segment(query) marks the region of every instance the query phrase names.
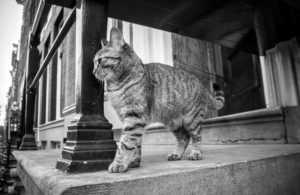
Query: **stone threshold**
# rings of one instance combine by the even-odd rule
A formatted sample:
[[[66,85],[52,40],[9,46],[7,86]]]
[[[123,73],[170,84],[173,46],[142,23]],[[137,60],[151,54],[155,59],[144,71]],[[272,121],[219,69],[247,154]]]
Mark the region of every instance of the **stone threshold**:
[[[243,144],[247,143],[256,144],[281,144],[286,143],[286,134],[284,124],[284,120],[283,109],[280,107],[269,109],[262,109],[224,116],[205,120],[203,123],[203,128],[202,132],[203,142],[209,144]]]
[[[300,186],[298,182],[300,180],[300,145],[281,144],[269,145],[203,145],[204,159],[200,161],[191,161],[187,160],[187,151],[182,161],[166,161],[166,155],[171,151],[172,147],[167,145],[147,145],[143,146],[143,153],[142,163],[140,168],[129,169],[128,172],[117,174],[108,173],[106,170],[88,173],[72,174],[67,174],[55,169],[56,162],[61,156],[61,150],[16,151],[13,153],[17,161],[17,171],[28,194],[47,194],[51,195],[68,194],[157,194],[270,194],[300,194]]]
[[[296,117],[300,118],[300,106],[295,106],[293,107],[281,107],[262,109],[251,111],[204,120],[203,124],[203,128],[201,132],[202,136],[202,143],[207,144],[273,144],[296,143],[300,143],[300,121]],[[175,143],[175,139],[171,132],[165,129],[147,130],[144,134],[143,140],[144,144],[151,144],[166,145]]]
[[[203,122],[205,126],[211,125],[215,125],[219,123],[228,122],[232,122],[239,123],[239,121],[251,120],[256,119],[261,119],[273,117],[276,119],[277,117],[282,118],[282,107],[274,107],[276,108],[271,108],[261,109],[250,111],[234,114],[219,117],[208,119],[207,119]],[[250,122],[251,124],[251,121],[247,121]]]

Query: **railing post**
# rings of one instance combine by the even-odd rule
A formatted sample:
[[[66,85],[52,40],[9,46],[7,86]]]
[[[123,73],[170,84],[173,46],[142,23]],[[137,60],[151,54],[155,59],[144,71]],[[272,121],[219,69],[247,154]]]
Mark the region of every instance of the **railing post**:
[[[10,168],[10,162],[11,148],[11,141],[9,138],[6,143],[7,143],[6,153],[6,157],[5,168],[8,169]]]
[[[23,137],[21,145],[19,149],[22,150],[35,150],[37,149],[33,128],[34,115],[34,111],[36,92],[35,88],[30,90],[29,86],[38,71],[40,59],[39,51],[37,47],[39,43],[39,40],[33,37],[31,33],[29,33],[30,38],[28,54],[26,68],[26,95],[25,102],[26,100],[25,107],[21,109],[25,109],[25,134]]]
[[[81,0],[77,1],[76,20],[76,86],[75,90],[76,98],[76,116],[68,127],[67,139],[62,152],[62,159],[59,159],[56,166],[59,170],[70,173],[75,172],[82,172],[106,169],[115,156],[116,144],[113,138],[112,125],[105,119],[103,111],[103,104],[104,100],[103,93],[103,86],[101,91],[99,91],[100,87],[98,82],[92,74],[93,66],[93,57],[97,51],[101,46],[100,42],[101,38],[106,38],[107,14],[107,2],[92,0]]]
[[[17,149],[19,149],[22,143],[22,139],[25,134],[25,113],[26,97],[26,89],[27,83],[26,85],[26,80],[25,80],[23,88],[23,94],[21,107],[20,122],[20,127],[18,131],[17,145]]]

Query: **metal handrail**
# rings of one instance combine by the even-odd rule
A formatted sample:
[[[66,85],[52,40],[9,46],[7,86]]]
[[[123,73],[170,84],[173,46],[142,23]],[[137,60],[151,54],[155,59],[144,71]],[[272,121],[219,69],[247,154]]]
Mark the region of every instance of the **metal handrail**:
[[[42,20],[45,20],[50,10],[52,5],[45,2],[45,0],[41,0],[43,1],[40,1],[39,6],[36,13],[31,30],[33,36],[35,36],[39,34],[38,29],[39,31],[42,29],[39,29],[40,25],[42,25]]]
[[[44,72],[57,50],[60,45],[69,31],[76,20],[76,8],[74,7],[66,20],[63,25],[61,29],[55,39],[48,53],[42,63],[41,66],[38,71],[29,87],[29,91],[33,89],[34,89],[40,78]]]

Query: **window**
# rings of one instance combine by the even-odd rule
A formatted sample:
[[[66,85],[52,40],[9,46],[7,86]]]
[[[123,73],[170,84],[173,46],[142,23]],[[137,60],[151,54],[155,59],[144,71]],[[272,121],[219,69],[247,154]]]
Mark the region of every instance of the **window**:
[[[39,109],[38,104],[39,100],[38,102],[39,98],[39,93],[36,93],[35,101],[34,114],[34,126],[35,128],[38,127],[38,115]],[[39,89],[39,85],[38,83],[36,88]]]
[[[50,62],[47,68],[42,77],[39,97],[40,105],[40,115],[39,124],[41,125],[61,118],[61,80],[62,50],[61,46],[60,46]],[[53,38],[50,33],[44,45],[43,56],[44,60],[47,55],[51,45],[51,37],[53,41],[58,34],[60,29],[63,24],[63,10],[62,10],[53,26]],[[46,30],[50,27],[45,27]]]
[[[120,29],[123,33],[124,38],[125,42],[129,44],[134,50],[144,63],[157,62],[173,66],[172,49],[172,40],[171,33],[156,29],[136,24],[129,23],[127,22],[109,18],[108,23],[107,34],[109,40],[110,31],[112,27],[116,27]]]
[[[40,101],[41,99],[40,105],[41,109],[40,124],[42,124],[46,123],[46,118],[47,96],[47,89],[48,71],[47,68],[43,74],[42,78],[41,91],[41,96]],[[50,40],[50,35],[44,45],[44,51],[43,60],[47,56],[49,48]]]
[[[60,94],[61,86],[60,88],[61,78],[61,56],[62,50],[60,46],[58,50],[54,56],[52,60],[51,68],[50,81],[50,88],[49,94],[50,92],[49,109],[49,121],[52,121],[57,119],[60,118]],[[63,24],[63,12],[61,12],[54,25],[54,40],[58,34],[59,31]]]
[[[58,141],[53,141],[49,142],[51,143],[51,149],[60,149],[60,142]]]
[[[43,140],[42,142],[41,140],[41,149],[45,150],[47,147],[47,141]]]
[[[172,33],[166,32],[152,28],[122,21],[110,18],[108,19],[107,34],[107,38],[109,41],[110,31],[112,27],[116,27],[120,29],[123,33],[124,41],[131,46],[142,61],[143,63],[147,63],[154,62],[166,64],[173,66],[172,49]],[[122,128],[122,124],[118,116],[118,115],[112,107],[108,100],[104,104],[105,115],[110,121],[113,125],[114,129]]]
[[[57,119],[61,118],[62,106],[61,102],[62,84],[62,65],[63,67],[62,59],[63,53],[62,44],[58,49],[58,51],[55,57],[57,58],[57,81],[56,98],[56,119]],[[55,25],[55,29],[56,37],[63,24],[63,11],[62,11]]]

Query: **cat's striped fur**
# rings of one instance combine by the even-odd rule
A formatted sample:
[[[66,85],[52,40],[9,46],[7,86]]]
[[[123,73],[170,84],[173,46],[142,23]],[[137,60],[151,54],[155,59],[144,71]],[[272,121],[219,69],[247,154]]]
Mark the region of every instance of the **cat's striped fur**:
[[[189,157],[190,160],[198,160],[202,159],[202,155],[200,147],[201,137],[200,138],[201,123],[208,108],[215,110],[222,108],[224,101],[223,92],[215,86],[216,90],[214,99],[210,94],[203,86],[197,77],[182,70],[158,63],[143,64],[139,58],[130,47],[129,45],[124,42],[122,33],[114,27],[111,31],[111,38],[109,43],[96,53],[94,60],[94,74],[100,80],[106,80],[107,90],[113,106],[116,110],[124,124],[123,131],[114,161],[109,167],[109,172],[122,172],[126,171],[128,167],[139,167],[141,159],[141,146],[142,130],[147,128],[152,122],[159,122],[171,130],[176,137],[177,143],[174,151],[167,156],[168,160],[180,160],[191,138],[192,142],[192,148]]]

